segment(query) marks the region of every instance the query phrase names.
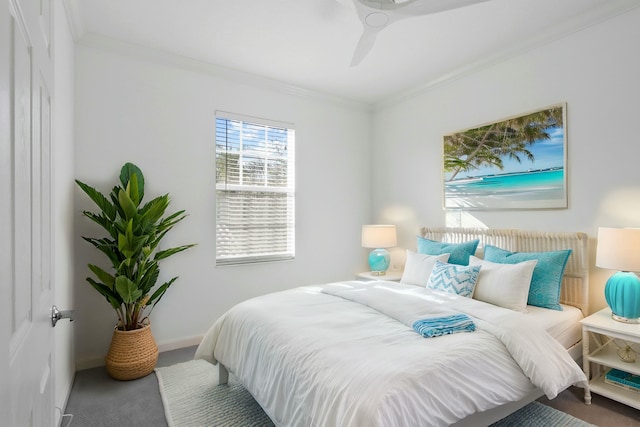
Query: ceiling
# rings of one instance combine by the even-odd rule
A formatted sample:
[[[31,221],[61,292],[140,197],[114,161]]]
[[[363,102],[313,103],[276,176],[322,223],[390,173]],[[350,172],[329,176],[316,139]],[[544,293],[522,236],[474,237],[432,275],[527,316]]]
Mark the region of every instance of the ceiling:
[[[399,20],[380,32],[372,49],[360,64],[352,67],[351,60],[363,28],[351,0],[176,0],[66,0],[67,9],[72,8],[74,35],[81,41],[101,36],[174,54],[283,83],[302,89],[370,105],[387,101],[490,64],[592,25],[640,5],[640,0],[492,0],[456,9]]]

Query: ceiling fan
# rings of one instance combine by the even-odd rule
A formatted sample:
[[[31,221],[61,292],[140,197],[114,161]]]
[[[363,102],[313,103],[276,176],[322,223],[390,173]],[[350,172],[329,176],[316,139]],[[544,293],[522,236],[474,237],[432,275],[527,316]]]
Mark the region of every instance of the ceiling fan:
[[[430,14],[483,2],[489,0],[352,0],[358,15],[363,24],[363,33],[356,47],[351,64],[352,67],[357,65],[365,58],[372,48],[379,32],[393,23],[405,18],[422,15]]]

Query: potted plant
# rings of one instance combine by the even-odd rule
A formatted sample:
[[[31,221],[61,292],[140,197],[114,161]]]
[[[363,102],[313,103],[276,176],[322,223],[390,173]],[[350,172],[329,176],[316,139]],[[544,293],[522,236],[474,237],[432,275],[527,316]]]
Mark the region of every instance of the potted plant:
[[[159,261],[195,245],[186,245],[159,250],[159,243],[172,228],[186,217],[184,209],[164,217],[170,202],[168,193],[143,204],[144,190],[144,177],[140,169],[132,163],[126,163],[120,170],[120,184],[113,188],[108,198],[94,188],[78,180],[77,184],[99,208],[98,212],[82,211],[83,215],[100,225],[107,233],[104,237],[82,237],[107,256],[111,265],[109,271],[93,264],[87,265],[96,278],[87,277],[87,282],[102,295],[116,312],[117,322],[105,363],[109,375],[117,379],[126,380],[139,378],[152,372],[157,362],[158,350],[150,330],[149,315],[171,285],[176,281],[177,276],[156,287],[159,271]]]

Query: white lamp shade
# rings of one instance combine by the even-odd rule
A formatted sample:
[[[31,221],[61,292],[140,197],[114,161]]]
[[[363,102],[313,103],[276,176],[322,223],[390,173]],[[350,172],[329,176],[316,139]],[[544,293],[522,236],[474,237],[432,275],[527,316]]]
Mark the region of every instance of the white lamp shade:
[[[397,244],[396,229],[396,225],[362,225],[362,247],[367,248],[386,248],[395,247]]]
[[[598,267],[620,271],[636,272],[640,272],[640,228],[612,228],[600,227],[598,230],[598,236],[596,258],[596,266]]]

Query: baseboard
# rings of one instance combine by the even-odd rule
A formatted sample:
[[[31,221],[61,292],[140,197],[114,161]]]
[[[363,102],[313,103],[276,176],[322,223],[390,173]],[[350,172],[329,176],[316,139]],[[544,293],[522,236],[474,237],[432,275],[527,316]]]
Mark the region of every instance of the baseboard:
[[[75,372],[70,379],[67,384],[66,389],[62,394],[65,398],[63,400],[58,407],[58,402],[55,402],[55,406],[54,425],[58,427],[69,426],[71,422],[69,418],[67,423],[63,423],[64,420],[70,416],[64,412],[67,405],[69,397],[70,396],[75,378]],[[58,381],[57,377],[55,381]],[[72,415],[70,418],[72,419]]]
[[[174,350],[182,348],[190,347],[199,345],[204,336],[200,335],[174,340],[159,342],[157,344],[159,352],[162,352]],[[104,356],[96,357],[79,360],[76,361],[76,371],[77,371],[99,367],[105,365]]]
[[[159,352],[169,351],[189,347],[195,346],[199,345],[203,338],[203,336],[201,335],[176,340],[166,341],[157,344],[158,346]]]

